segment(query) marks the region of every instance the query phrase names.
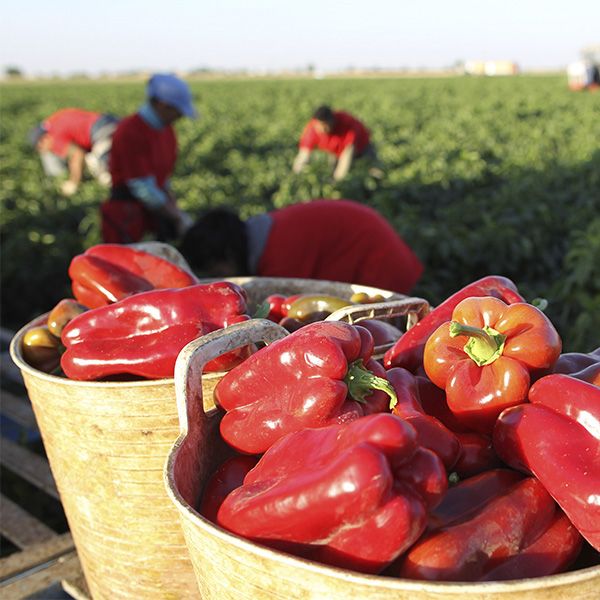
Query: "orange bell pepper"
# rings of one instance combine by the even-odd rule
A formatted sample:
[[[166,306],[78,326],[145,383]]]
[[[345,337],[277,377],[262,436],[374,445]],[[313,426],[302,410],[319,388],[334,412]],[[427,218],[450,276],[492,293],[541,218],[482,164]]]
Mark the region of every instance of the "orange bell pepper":
[[[526,303],[507,304],[501,300],[493,297],[472,297],[461,301],[452,312],[452,320],[441,325],[428,339],[424,352],[424,369],[433,383],[446,391],[448,406],[459,419],[475,431],[490,434],[497,416],[506,408],[526,401],[532,376],[551,368],[559,357],[562,346],[560,336],[548,318],[538,308]]]

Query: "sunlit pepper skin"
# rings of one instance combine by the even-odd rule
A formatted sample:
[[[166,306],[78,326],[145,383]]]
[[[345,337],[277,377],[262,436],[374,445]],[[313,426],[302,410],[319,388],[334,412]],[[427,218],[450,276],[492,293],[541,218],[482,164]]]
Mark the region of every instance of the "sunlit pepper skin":
[[[418,442],[422,446],[429,449],[437,454],[444,464],[446,469],[450,470],[455,464],[461,452],[461,445],[456,435],[448,429],[437,419],[425,413],[420,402],[419,389],[416,377],[406,369],[398,368],[392,368],[386,372],[386,376],[396,392],[396,401],[391,408],[393,413],[410,423],[416,429]]]
[[[556,504],[540,482],[531,477],[514,483],[507,491],[496,496],[472,513],[467,518],[428,533],[412,546],[405,556],[390,568],[391,573],[404,578],[435,581],[458,581],[471,582],[485,580],[488,573],[506,561],[518,560],[522,553],[535,543],[553,526],[557,512]],[[543,565],[543,557],[538,557],[538,563]]]
[[[600,441],[574,418],[538,402],[524,404],[507,409],[498,417],[493,434],[493,442],[496,452],[507,465],[534,475],[557,502],[579,532],[596,550],[600,550]]]
[[[405,368],[413,372],[423,366],[423,352],[428,338],[440,325],[450,320],[454,309],[459,302],[469,297],[485,297],[490,296],[498,298],[509,304],[517,302],[524,302],[524,298],[520,295],[516,286],[510,279],[500,276],[486,276],[466,286],[453,294],[434,309],[403,335],[392,348],[387,351],[384,357],[384,366],[388,369],[394,366]]]
[[[561,351],[561,339],[551,322],[538,308],[526,303],[517,303],[509,305],[494,297],[463,299],[455,308],[452,314],[452,320],[443,324],[431,335],[426,344],[424,354],[424,365],[426,373],[433,383],[446,391],[448,406],[455,415],[472,429],[481,433],[490,434],[497,416],[506,408],[526,401],[532,375],[553,367]]]
[[[155,254],[126,245],[105,243],[92,246],[85,252],[85,256],[96,256],[146,279],[157,289],[185,287],[199,283],[197,279],[193,274],[170,261]]]
[[[129,246],[117,244],[100,244],[89,248],[85,253],[73,257],[69,267],[73,294],[80,303],[89,308],[104,306],[122,299],[130,295],[154,289],[179,288],[197,284],[198,280],[194,275],[165,259],[150,253]]]
[[[72,291],[77,300],[89,308],[96,308],[116,302],[130,295],[155,289],[148,280],[111,263],[100,257],[83,255],[73,257],[69,267],[69,275],[72,281]]]
[[[600,388],[590,383],[581,380],[571,375],[553,374],[544,377],[536,381],[531,387],[528,394],[528,398],[531,403],[544,405],[576,421],[586,429],[594,437],[600,441]]]
[[[382,413],[363,417],[350,423],[298,431],[285,436],[273,445],[246,476],[243,485],[229,494],[222,504],[217,517],[218,524],[228,530],[257,542],[327,564],[369,573],[378,573],[417,540],[425,528],[427,514],[442,498],[447,488],[447,479],[443,465],[436,455],[418,445],[416,433],[410,424],[396,416]]]
[[[175,362],[178,354],[185,345],[199,336],[249,318],[246,314],[246,300],[242,289],[230,282],[217,282],[176,289],[154,290],[133,295],[111,305],[88,311],[72,319],[62,331],[62,342],[66,349],[61,359],[61,365],[68,378],[83,380],[95,380],[117,375],[126,374],[155,379],[173,377]],[[245,348],[222,356],[217,360],[208,363],[204,370],[221,370],[227,364],[236,364],[249,350]]]
[[[215,400],[226,412],[220,424],[222,438],[239,452],[254,454],[263,453],[283,435],[308,427],[319,427],[338,422],[347,422],[369,413],[388,411],[390,397],[394,396],[393,388],[385,378],[385,369],[372,358],[373,338],[366,329],[345,323],[321,321],[304,326],[286,337],[261,349],[224,376],[215,387]]]

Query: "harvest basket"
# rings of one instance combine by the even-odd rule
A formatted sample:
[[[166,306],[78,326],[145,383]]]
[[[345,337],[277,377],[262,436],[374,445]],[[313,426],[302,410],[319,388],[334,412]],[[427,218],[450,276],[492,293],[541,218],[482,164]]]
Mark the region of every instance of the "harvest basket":
[[[600,567],[592,567],[553,576],[505,582],[467,583],[423,582],[368,575],[323,565],[269,549],[227,532],[204,518],[195,510],[207,480],[224,457],[224,445],[219,434],[219,423],[222,412],[216,409],[206,410],[202,397],[201,373],[204,364],[214,357],[251,342],[259,342],[276,334],[277,325],[263,320],[255,320],[212,333],[187,345],[179,355],[175,370],[176,391],[181,433],[169,453],[164,473],[167,492],[178,511],[202,598],[215,600],[284,599],[346,600],[352,598],[375,600],[438,600],[442,599],[495,600],[564,600],[597,598],[600,587]]]
[[[24,361],[21,349],[23,337],[28,328],[44,323],[48,315],[43,315],[21,329],[11,341],[11,357],[22,373],[43,440],[49,461],[89,588],[94,598],[173,598],[198,597],[196,583],[175,508],[166,496],[162,475],[165,458],[179,431],[173,379],[123,382],[83,382],[50,375],[31,367]],[[357,290],[396,300],[401,297],[386,290],[322,281],[261,278],[232,278],[246,290],[251,309],[272,293],[292,294],[306,292],[334,294],[348,297]],[[224,373],[209,373],[202,379],[203,393],[208,409],[212,406],[212,391]],[[427,303],[421,302],[416,310],[422,312]]]

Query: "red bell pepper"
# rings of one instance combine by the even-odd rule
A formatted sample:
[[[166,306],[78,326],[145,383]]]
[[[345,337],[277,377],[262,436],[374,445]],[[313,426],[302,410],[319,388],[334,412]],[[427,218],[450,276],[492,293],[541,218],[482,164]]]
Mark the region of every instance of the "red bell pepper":
[[[565,374],[598,386],[600,386],[600,348],[588,353],[578,353],[576,352],[561,354],[553,368],[552,372],[556,374]]]
[[[455,464],[452,470],[461,478],[467,478],[500,466],[500,461],[493,447],[492,441],[491,437],[483,434],[475,433],[457,433],[456,435],[460,444],[461,451]]]
[[[283,304],[287,298],[280,294],[270,294],[265,300],[266,304],[267,302],[268,312],[266,318],[277,323],[285,316],[283,310]]]
[[[467,520],[471,518],[486,505],[496,498],[506,493],[519,481],[523,480],[526,476],[516,471],[504,468],[496,468],[464,479],[449,488],[441,502],[430,512],[428,519],[428,531],[437,531]]]
[[[600,361],[599,363],[593,364],[578,371],[570,373],[569,375],[582,381],[587,382],[596,386],[600,388]]]
[[[122,299],[129,295],[155,289],[187,287],[198,283],[197,277],[171,262],[153,254],[129,246],[116,244],[100,244],[90,248],[83,254],[78,255],[73,258],[69,267],[69,275],[72,281],[72,289],[76,299],[89,308],[104,306]]]
[[[419,395],[420,401],[425,413],[436,418],[446,426],[447,428],[455,433],[469,432],[472,431],[454,415],[448,406],[445,391],[433,384],[426,375],[418,375],[416,379],[419,391]]]
[[[373,337],[375,347],[386,346],[395,343],[403,333],[399,329],[390,323],[382,320],[374,319],[364,319],[357,322],[360,326],[368,329]]]
[[[600,550],[600,439],[598,435],[598,424],[600,420],[600,389],[575,379],[570,382],[553,380],[554,389],[547,393],[548,382],[543,379],[538,380],[542,385],[532,393],[533,402],[510,408],[501,413],[494,428],[493,439],[494,448],[501,459],[510,466],[532,474],[540,481],[561,507],[578,530],[595,549]],[[578,396],[573,390],[584,385],[591,389],[592,393]]]
[[[173,377],[176,357],[185,345],[199,336],[249,318],[245,313],[246,305],[245,295],[239,286],[228,282],[217,282],[176,289],[155,290],[134,295],[110,305],[88,311],[72,319],[63,330],[61,340],[66,349],[61,359],[61,365],[68,378],[83,380],[94,380],[122,374],[129,374],[153,379]],[[223,370],[242,360],[248,354],[248,348],[243,348],[213,360],[206,367],[207,371]]]
[[[551,528],[556,524],[557,511],[556,504],[538,480],[530,477],[513,484],[510,488],[468,514],[467,518],[448,525],[425,535],[409,550],[405,557],[392,566],[391,573],[410,579],[445,581],[479,581],[487,579],[489,574],[503,565],[510,562],[519,566],[518,570],[523,577],[552,574],[567,567],[576,556],[581,546],[581,541],[572,533],[561,530],[564,536],[562,542],[569,545],[569,552],[564,552],[564,560],[546,560],[544,554],[537,555],[530,548],[535,545],[554,553],[560,552],[547,537],[552,538],[558,533]]]
[[[456,435],[447,428],[437,419],[425,413],[420,402],[419,389],[416,377],[406,369],[398,368],[392,368],[386,372],[387,379],[392,385],[396,394],[396,401],[392,403],[392,413],[402,418],[411,424],[416,429],[418,442],[422,446],[429,449],[437,454],[444,464],[446,469],[450,470],[455,464],[461,452],[461,446]]]
[[[394,346],[387,351],[384,357],[384,366],[388,369],[395,366],[402,367],[414,372],[423,365],[423,355],[425,344],[430,335],[442,324],[451,319],[452,312],[459,302],[468,297],[481,297],[492,296],[500,299],[509,304],[520,302],[524,302],[524,298],[519,294],[516,286],[510,279],[500,276],[486,276],[466,286],[449,297],[417,323],[403,335]]]
[[[407,422],[391,414],[377,414],[364,417],[350,423],[300,431],[286,435],[267,450],[258,463],[246,476],[243,485],[229,494],[219,509],[217,523],[226,529],[260,543],[328,564],[368,573],[377,573],[414,543],[425,529],[428,511],[440,501],[447,488],[447,479],[443,465],[435,453],[418,446],[416,432]]]
[[[468,426],[479,433],[491,434],[495,420],[503,409],[526,401],[532,374],[552,367],[560,354],[561,340],[550,320],[537,308],[527,303],[507,304],[494,297],[478,298],[466,298],[456,306],[452,314],[452,320],[443,324],[431,335],[426,344],[424,354],[424,366],[427,374],[433,383],[446,391],[448,405],[453,413]]]
[[[600,441],[600,388],[590,383],[581,380],[571,375],[557,374],[552,374],[537,380],[530,388],[528,398],[531,403],[542,404],[574,420],[587,429],[587,432]]]
[[[389,397],[394,397],[393,388],[385,378],[385,369],[372,358],[373,342],[371,334],[364,328],[341,322],[321,322],[310,324],[261,349],[223,377],[215,387],[215,400],[226,412],[220,424],[221,434],[224,440],[238,451],[253,454],[263,453],[278,439],[284,435],[308,427],[319,427],[338,422],[347,422],[369,413],[388,411]]]
[[[212,475],[209,479],[204,490],[198,512],[214,523],[217,523],[217,514],[220,507],[226,497],[235,489],[239,488],[243,483],[244,479],[250,470],[255,467],[259,459],[256,455],[242,455],[236,454],[223,462]]]
[[[553,373],[571,374],[575,372],[578,372],[589,366],[600,363],[600,348],[599,348],[589,353],[582,353],[574,352],[561,354],[554,365]]]

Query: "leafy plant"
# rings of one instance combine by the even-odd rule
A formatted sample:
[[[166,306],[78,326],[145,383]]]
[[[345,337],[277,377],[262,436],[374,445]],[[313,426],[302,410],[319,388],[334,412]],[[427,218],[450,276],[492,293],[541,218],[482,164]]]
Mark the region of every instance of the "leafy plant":
[[[520,76],[508,78],[261,80],[200,80],[191,82],[202,117],[177,123],[180,151],[173,187],[181,205],[193,215],[208,207],[225,205],[237,208],[243,217],[317,197],[350,198],[377,208],[416,251],[427,268],[414,292],[436,304],[464,284],[486,274],[501,274],[512,278],[527,298],[545,297],[549,303],[547,311],[563,336],[565,350],[588,351],[599,345],[600,286],[600,150],[600,104],[596,95],[569,92],[563,77]],[[37,158],[26,142],[28,129],[57,109],[72,106],[124,115],[135,111],[143,100],[144,82],[11,82],[2,85],[3,117],[0,121],[0,198],[2,316],[4,326],[16,328],[70,294],[67,270],[71,257],[100,240],[98,209],[108,192],[89,180],[73,198],[61,198],[54,183],[44,178]],[[294,175],[290,171],[301,129],[317,105],[325,103],[350,111],[369,125],[385,170],[384,178],[376,181],[359,159],[344,182],[333,183],[328,158],[317,153],[305,173]]]

